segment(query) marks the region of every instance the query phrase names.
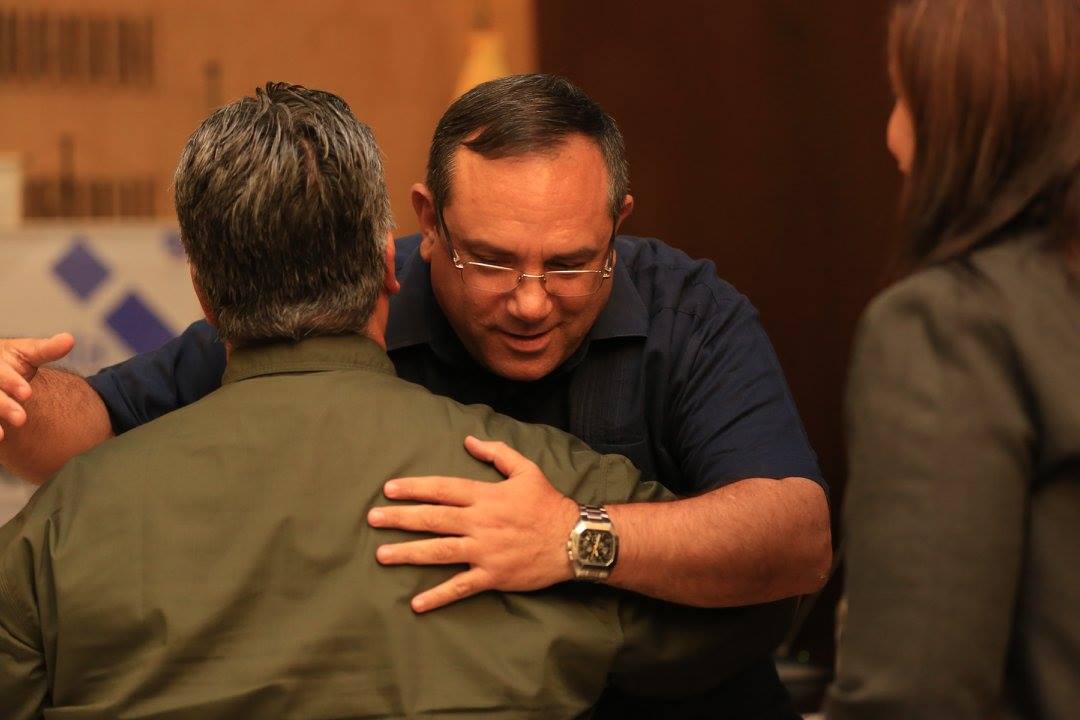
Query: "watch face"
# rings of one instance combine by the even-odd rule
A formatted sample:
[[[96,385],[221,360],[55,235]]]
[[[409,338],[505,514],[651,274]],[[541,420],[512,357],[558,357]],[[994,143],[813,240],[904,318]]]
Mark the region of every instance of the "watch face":
[[[613,562],[615,549],[613,534],[604,530],[587,529],[581,533],[578,542],[578,557],[580,562],[591,565],[607,566]]]

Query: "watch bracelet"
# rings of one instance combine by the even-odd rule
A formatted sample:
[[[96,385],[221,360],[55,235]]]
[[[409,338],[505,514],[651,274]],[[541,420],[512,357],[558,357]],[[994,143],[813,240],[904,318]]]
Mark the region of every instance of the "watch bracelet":
[[[591,522],[606,522],[610,523],[610,518],[604,506],[591,506],[583,504],[579,506],[579,518],[584,521]]]
[[[580,563],[570,540],[568,540],[567,546],[568,556],[574,571],[575,579],[598,582],[610,577],[611,567],[594,567],[586,566]],[[604,506],[594,506],[579,504],[579,521],[586,522],[601,522],[611,524],[610,518]]]

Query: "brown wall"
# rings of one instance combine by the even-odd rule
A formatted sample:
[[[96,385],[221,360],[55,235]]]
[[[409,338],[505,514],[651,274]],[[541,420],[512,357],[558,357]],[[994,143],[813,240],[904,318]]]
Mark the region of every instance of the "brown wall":
[[[540,70],[567,75],[599,101],[620,122],[627,144],[636,209],[625,231],[659,237],[695,256],[713,258],[720,274],[754,301],[779,354],[822,467],[833,488],[834,516],[844,482],[841,397],[853,327],[858,313],[879,282],[895,232],[895,207],[899,181],[882,139],[891,101],[884,64],[885,0],[833,0],[825,4],[794,0],[648,2],[545,0],[538,4]],[[830,662],[832,586],[801,642],[817,661]]]
[[[306,3],[285,0],[51,0],[0,0],[0,12],[9,12],[152,19],[154,40],[154,79],[149,85],[23,80],[0,77],[0,150],[20,152],[27,176],[58,173],[60,136],[69,135],[74,142],[75,174],[81,177],[153,177],[156,185],[158,215],[172,214],[167,188],[181,146],[212,106],[248,94],[268,80],[285,80],[334,91],[350,103],[358,116],[374,128],[386,156],[387,177],[400,232],[411,232],[417,226],[407,197],[410,184],[423,178],[427,148],[435,123],[450,101],[466,55],[468,37],[478,6],[487,5],[491,25],[504,36],[507,64],[513,73],[535,69],[533,0],[320,0]],[[219,81],[209,89],[205,68],[212,61],[220,67]]]

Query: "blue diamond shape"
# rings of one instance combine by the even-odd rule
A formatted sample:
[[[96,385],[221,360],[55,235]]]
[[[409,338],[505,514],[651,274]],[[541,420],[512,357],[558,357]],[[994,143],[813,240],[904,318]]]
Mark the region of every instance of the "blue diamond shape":
[[[148,306],[135,293],[130,293],[121,302],[106,318],[106,322],[133,352],[138,353],[150,352],[159,348],[175,336],[174,332],[166,326]]]
[[[101,285],[109,275],[109,270],[90,249],[82,237],[75,237],[73,241],[73,245],[53,267],[54,274],[81,300],[86,301]]]

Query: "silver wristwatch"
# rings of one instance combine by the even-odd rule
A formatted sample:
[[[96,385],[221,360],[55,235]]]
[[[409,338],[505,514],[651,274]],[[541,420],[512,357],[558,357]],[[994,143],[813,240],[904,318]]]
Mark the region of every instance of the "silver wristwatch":
[[[567,542],[568,555],[576,578],[595,581],[604,580],[609,576],[617,560],[618,552],[618,537],[614,530],[611,520],[603,506],[591,506],[581,505],[579,519],[573,529]]]

